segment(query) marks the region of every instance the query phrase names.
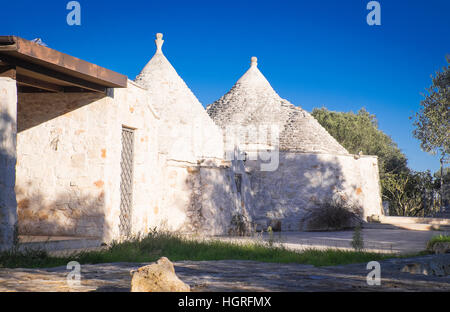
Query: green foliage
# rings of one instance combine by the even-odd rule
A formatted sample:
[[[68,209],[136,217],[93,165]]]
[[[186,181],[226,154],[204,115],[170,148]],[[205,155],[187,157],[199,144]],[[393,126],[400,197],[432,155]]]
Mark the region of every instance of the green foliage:
[[[352,112],[336,112],[330,111],[325,108],[313,110],[312,114],[325,129],[344,147],[352,154],[357,154],[361,151],[364,155],[374,155],[378,156],[381,177],[387,172],[396,173],[407,171],[407,161],[406,157],[400,150],[394,141],[387,135],[378,128],[378,123],[375,115],[369,113],[363,108],[359,110],[356,114]]]
[[[63,262],[66,260],[60,258],[50,257],[46,251],[41,249],[30,249],[20,250],[17,248],[13,248],[13,249],[1,252],[0,253],[0,268],[14,268],[21,267],[26,268],[47,267],[63,266],[69,262]]]
[[[144,237],[138,237],[126,242],[114,243],[106,250],[84,252],[62,257],[53,257],[42,251],[21,251],[17,250],[0,253],[0,267],[19,268],[30,268],[63,266],[72,261],[77,261],[81,264],[89,264],[123,262],[129,262],[142,263],[154,261],[163,256],[167,257],[172,261],[190,260],[195,261],[222,260],[248,260],[278,263],[296,263],[323,266],[357,263],[364,263],[374,260],[381,260],[398,257],[398,255],[363,252],[336,250],[332,249],[326,250],[318,250],[312,249],[296,251],[277,246],[270,247],[266,244],[256,242],[236,243],[207,239],[203,240],[191,238],[171,233],[155,231]]]
[[[269,246],[272,247],[274,243],[274,234],[273,230],[271,226],[268,226],[267,231],[269,236],[268,241]]]
[[[443,168],[443,184],[450,184],[450,169],[448,166],[447,168]],[[440,170],[439,170],[435,172],[433,176],[435,179],[435,183],[439,183],[440,182],[441,174]],[[439,184],[436,184],[436,187],[439,188]]]
[[[421,108],[412,118],[414,119],[413,123],[415,127],[413,133],[415,137],[421,141],[421,146],[423,150],[432,154],[440,153],[443,158],[450,153],[450,112],[449,108],[450,104],[450,54],[446,57],[448,65],[444,67],[442,72],[436,72],[436,76],[432,78],[432,86],[427,89],[427,94],[423,94],[424,98],[420,104]]]
[[[408,171],[397,174],[387,173],[381,181],[383,189],[383,198],[390,201],[390,215],[409,216],[423,216],[430,215],[438,211],[439,208],[433,197],[434,192],[437,188],[436,183],[429,171],[423,172]]]
[[[364,240],[362,234],[362,230],[360,225],[357,225],[354,230],[353,237],[351,242],[351,246],[356,250],[354,251],[360,251],[364,250]]]
[[[364,154],[378,156],[383,200],[389,201],[390,215],[412,216],[427,215],[434,213],[438,208],[433,198],[435,190],[439,189],[439,184],[429,172],[419,172],[411,171],[407,166],[407,159],[392,139],[378,128],[376,117],[362,108],[357,114],[350,112],[346,113],[329,111],[325,108],[313,110],[313,115],[326,130],[342,145],[351,153],[357,154],[360,150]]]

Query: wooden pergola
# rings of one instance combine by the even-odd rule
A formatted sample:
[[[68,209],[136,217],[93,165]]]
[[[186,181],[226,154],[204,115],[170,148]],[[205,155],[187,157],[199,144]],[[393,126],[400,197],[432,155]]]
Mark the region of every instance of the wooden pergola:
[[[45,93],[94,92],[104,96],[109,95],[108,88],[127,88],[127,80],[126,76],[36,43],[14,36],[0,36],[0,251],[12,247],[17,219],[17,206],[15,190],[15,182],[17,153],[16,146],[18,127],[17,123],[18,97],[19,93]]]
[[[110,70],[63,53],[28,40],[14,36],[0,36],[0,76],[13,78],[17,81],[18,91],[26,93],[31,92],[95,92],[106,93],[107,88],[125,88],[127,85],[127,77],[123,75]]]

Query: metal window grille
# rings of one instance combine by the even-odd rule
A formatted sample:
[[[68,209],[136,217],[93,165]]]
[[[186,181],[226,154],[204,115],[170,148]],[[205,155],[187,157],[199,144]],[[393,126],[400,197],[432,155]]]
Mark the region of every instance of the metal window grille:
[[[134,130],[123,127],[122,130],[122,142],[121,165],[121,172],[120,193],[121,197],[120,204],[120,221],[119,228],[121,236],[126,238],[130,236],[132,232],[132,221],[133,177],[134,148]]]

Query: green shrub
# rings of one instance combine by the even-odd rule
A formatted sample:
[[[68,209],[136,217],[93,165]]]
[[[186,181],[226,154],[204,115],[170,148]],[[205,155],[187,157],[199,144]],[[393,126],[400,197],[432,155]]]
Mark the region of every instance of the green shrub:
[[[364,250],[364,240],[362,234],[362,230],[360,225],[357,225],[354,230],[354,232],[352,240],[351,245],[355,250],[356,251],[360,251]]]
[[[332,200],[319,203],[317,203],[317,207],[314,208],[307,217],[307,230],[314,231],[333,231],[353,228],[357,225],[362,223],[361,215],[362,213],[362,208],[358,205],[347,203],[342,200]]]

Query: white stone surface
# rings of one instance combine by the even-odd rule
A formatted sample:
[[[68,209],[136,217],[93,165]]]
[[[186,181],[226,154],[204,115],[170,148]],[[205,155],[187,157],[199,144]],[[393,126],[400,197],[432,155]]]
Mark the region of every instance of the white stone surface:
[[[253,218],[260,228],[265,228],[269,225],[281,222],[282,230],[305,230],[303,223],[311,210],[318,207],[313,202],[330,200],[335,196],[342,196],[346,201],[358,203],[363,209],[363,218],[373,214],[382,214],[377,158],[370,156],[363,157],[351,155],[307,112],[283,99],[275,92],[267,80],[258,69],[256,57],[252,57],[250,68],[236,83],[230,91],[207,108],[207,112],[222,129],[227,130],[233,127],[240,127],[241,131],[235,132],[240,143],[239,148],[247,153],[251,159],[245,164],[250,173],[250,181],[252,193],[252,203],[254,207]],[[261,161],[255,157],[255,151],[269,149],[279,148],[279,167],[273,171],[261,171]],[[279,142],[270,142],[270,133],[265,138],[258,131],[263,125],[279,127]],[[230,139],[225,137],[225,141]]]
[[[24,235],[63,235],[96,237],[108,241],[120,238],[119,227],[120,220],[121,130],[123,126],[135,130],[132,226],[133,235],[142,235],[155,228],[190,233],[224,234],[227,230],[233,214],[246,209],[238,197],[234,181],[234,167],[223,159],[222,134],[195,97],[162,54],[161,41],[157,39],[157,52],[143,72],[142,77],[147,77],[148,86],[129,81],[126,89],[115,89],[111,97],[91,93],[33,94],[19,93],[19,120],[17,181],[16,185],[20,233]]]
[[[280,152],[280,165],[277,170],[272,172],[260,172],[258,161],[247,161],[247,167],[250,171],[250,180],[253,197],[254,214],[253,219],[262,229],[266,229],[272,220],[280,221],[282,230],[291,231],[300,231],[306,229],[305,222],[309,212],[317,207],[316,201],[330,200],[337,196],[346,201],[357,204],[363,208],[363,219],[373,214],[381,215],[381,206],[377,158],[372,156],[364,156],[356,160],[353,155],[340,155],[317,153]]]
[[[161,192],[159,185],[157,130],[158,120],[150,104],[146,91],[130,82],[128,88],[115,90],[113,98],[89,93],[35,94],[19,93],[19,120],[17,180],[16,187],[20,233],[30,235],[64,235],[100,237],[108,241],[119,236],[118,228],[120,209],[120,185],[121,131],[123,125],[135,129],[134,163],[133,232],[146,232],[151,213],[158,203]]]
[[[180,232],[219,235],[229,233],[233,216],[240,215],[265,227],[273,220],[280,221],[284,230],[300,230],[305,212],[314,208],[313,199],[323,199],[336,194],[359,202],[364,208],[365,216],[381,213],[377,160],[374,156],[351,156],[305,111],[280,98],[257,68],[257,60],[253,57],[250,69],[225,96],[211,106],[208,111],[218,124],[214,123],[198,100],[162,53],[162,35],[157,34],[156,53],[134,82],[128,81],[128,88],[111,90],[108,96],[92,93],[20,93],[17,99],[15,80],[0,78],[0,105],[2,116],[6,113],[11,119],[1,119],[0,130],[2,134],[0,189],[0,244],[10,246],[16,220],[16,197],[19,233],[26,235],[93,237],[107,242],[119,238],[122,127],[134,129],[134,160],[132,233],[136,235],[147,233],[154,228]],[[262,172],[259,161],[225,160],[222,128],[231,123],[237,125],[277,124],[282,131],[280,145],[281,150],[279,168],[272,172]],[[18,120],[16,182],[14,182],[15,150],[15,130],[16,103]],[[236,176],[241,175],[241,190],[237,189]],[[250,137],[250,142],[260,146],[262,142]]]
[[[151,224],[155,227],[176,231],[193,233],[223,234],[227,231],[232,214],[245,209],[241,204],[236,192],[233,173],[233,167],[229,164],[221,164],[224,154],[221,130],[210,118],[201,104],[164,55],[162,51],[162,34],[157,34],[156,42],[156,53],[138,76],[135,82],[148,90],[148,95],[161,118],[158,130],[161,175],[162,181],[161,203],[157,209],[158,213]]]
[[[223,154],[222,134],[220,130],[209,117],[201,104],[164,55],[161,48],[163,42],[162,35],[156,40],[157,46],[157,50],[155,54],[137,77],[136,83],[147,89],[152,102],[161,117],[161,124],[159,130],[160,153],[166,153],[168,159],[194,162],[200,159],[209,157],[222,158]]]

